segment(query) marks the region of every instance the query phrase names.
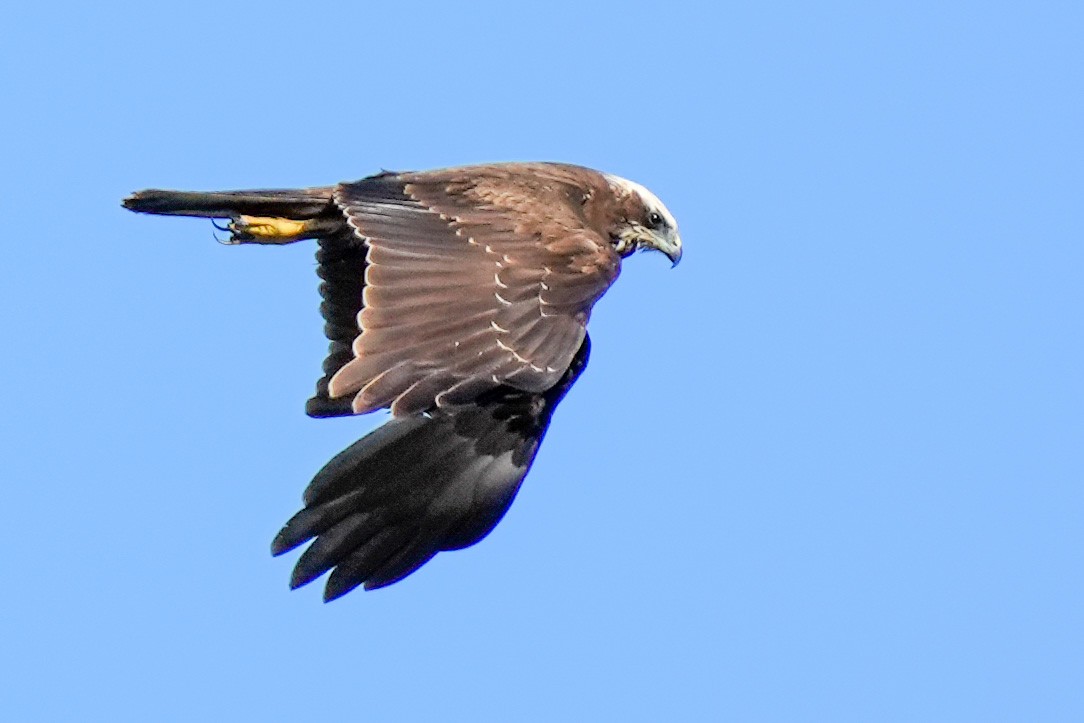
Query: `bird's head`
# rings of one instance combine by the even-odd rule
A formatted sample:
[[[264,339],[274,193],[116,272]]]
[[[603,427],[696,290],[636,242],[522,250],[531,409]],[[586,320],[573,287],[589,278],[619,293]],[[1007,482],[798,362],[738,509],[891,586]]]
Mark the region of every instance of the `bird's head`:
[[[616,250],[623,258],[637,250],[654,249],[666,255],[672,262],[673,266],[677,265],[682,255],[682,245],[676,221],[660,199],[640,184],[616,176],[606,175],[607,180],[618,195],[621,211],[610,235],[614,242]]]

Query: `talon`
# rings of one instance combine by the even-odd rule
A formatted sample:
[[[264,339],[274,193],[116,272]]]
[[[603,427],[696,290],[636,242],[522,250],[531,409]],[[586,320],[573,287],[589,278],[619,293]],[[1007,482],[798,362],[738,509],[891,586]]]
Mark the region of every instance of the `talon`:
[[[212,227],[218,231],[228,232],[229,236],[224,239],[219,238],[217,234],[212,231],[212,235],[216,242],[222,245],[236,245],[242,243],[247,239],[253,238],[248,235],[240,228],[235,224],[234,219],[231,219],[223,225],[218,224],[215,219],[211,219]]]
[[[230,233],[227,241],[218,241],[227,245],[251,243],[264,244],[286,244],[306,238],[314,237],[326,229],[326,221],[324,226],[320,226],[320,219],[297,220],[288,218],[236,215],[225,221],[225,225],[221,225],[214,219],[210,219],[215,230]]]
[[[232,236],[228,237],[224,239],[220,238],[212,231],[212,235],[215,241],[221,245],[236,245],[242,242],[237,240]],[[228,230],[227,228],[222,230]]]

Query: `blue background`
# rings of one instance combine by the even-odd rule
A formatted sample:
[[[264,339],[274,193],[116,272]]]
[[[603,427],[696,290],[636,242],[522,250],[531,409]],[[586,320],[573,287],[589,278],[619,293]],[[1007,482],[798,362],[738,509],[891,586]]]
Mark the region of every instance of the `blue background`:
[[[716,6],[608,4],[351,5],[192,2],[132,5],[23,4],[5,11],[0,189],[3,229],[3,529],[0,682],[5,718],[22,721],[365,720],[1084,720],[1084,333],[1084,12],[1073,2],[723,3]],[[133,216],[118,201],[143,186],[197,189],[322,185],[378,172],[508,159],[564,159],[633,178],[653,189],[679,219],[687,253],[676,272],[658,255],[634,257],[592,318],[594,354],[587,372],[565,402],[518,500],[490,538],[469,551],[442,555],[401,585],[322,606],[319,585],[288,593],[291,558],[271,559],[267,545],[320,465],[382,419],[308,420],[302,411],[324,356],[312,246],[223,248],[206,222]]]

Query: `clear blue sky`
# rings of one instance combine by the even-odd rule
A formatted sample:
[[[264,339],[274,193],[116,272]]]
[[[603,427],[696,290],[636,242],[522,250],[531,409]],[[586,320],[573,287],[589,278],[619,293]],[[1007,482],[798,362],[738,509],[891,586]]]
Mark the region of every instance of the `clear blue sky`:
[[[3,354],[3,526],[0,694],[5,718],[18,721],[393,720],[1084,721],[1084,13],[1078,3],[720,3],[713,8],[623,3],[426,7],[420,3],[310,4],[193,2],[139,5],[26,3],[6,12],[2,65]],[[321,185],[378,172],[507,159],[569,160],[632,178],[652,188],[680,219],[686,259],[674,272],[660,256],[635,256],[593,317],[590,368],[559,411],[536,465],[507,517],[480,546],[439,557],[403,584],[321,605],[319,586],[287,592],[292,557],[272,560],[267,546],[316,469],[380,419],[310,420],[302,412],[324,356],[312,246],[225,248],[205,221],[140,217],[120,210],[123,195],[146,186],[204,189]]]

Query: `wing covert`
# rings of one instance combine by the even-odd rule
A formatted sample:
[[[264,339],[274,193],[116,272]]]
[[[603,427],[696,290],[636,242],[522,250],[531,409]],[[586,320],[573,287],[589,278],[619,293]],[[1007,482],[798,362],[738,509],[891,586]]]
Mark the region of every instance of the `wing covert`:
[[[584,194],[572,184],[544,176],[535,167],[519,175],[475,170],[382,175],[339,186],[334,197],[353,231],[368,245],[362,307],[357,317],[358,335],[352,344],[353,356],[328,380],[327,393],[334,399],[352,400],[353,412],[362,413],[389,406],[397,416],[464,403],[503,383],[528,392],[542,392],[557,383],[583,341],[591,307],[617,277],[620,260],[606,239],[588,228],[574,201]]]

